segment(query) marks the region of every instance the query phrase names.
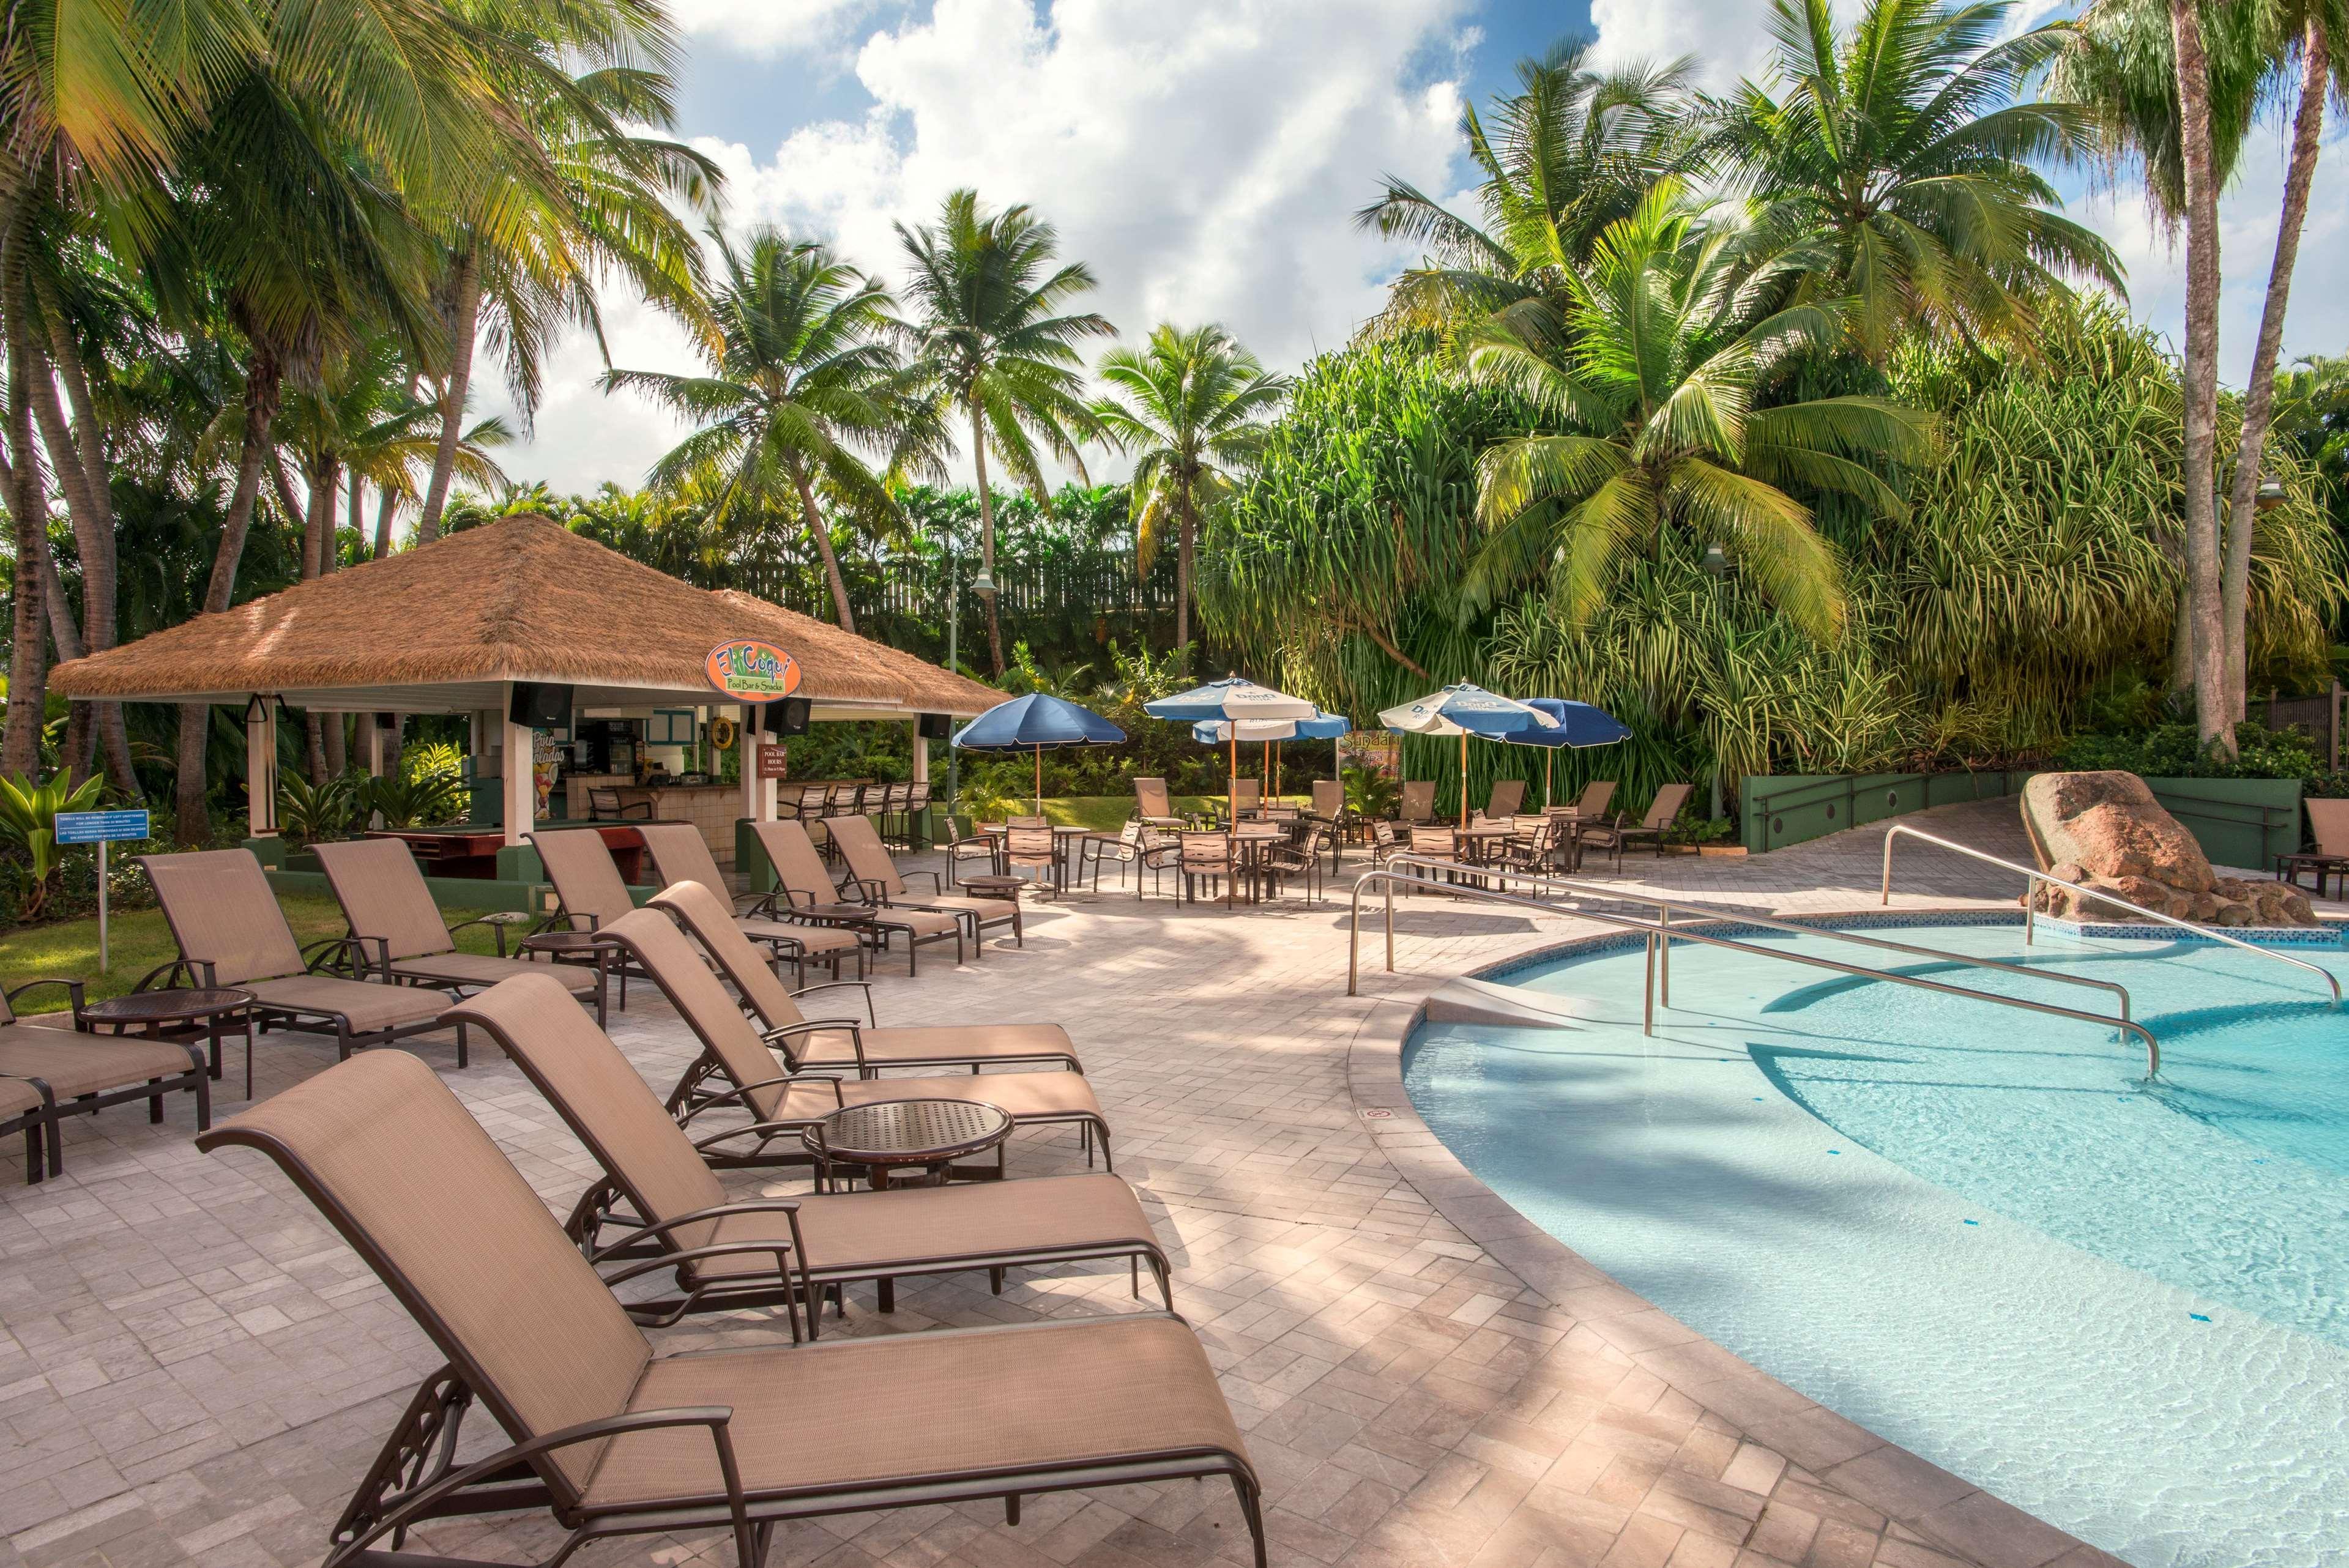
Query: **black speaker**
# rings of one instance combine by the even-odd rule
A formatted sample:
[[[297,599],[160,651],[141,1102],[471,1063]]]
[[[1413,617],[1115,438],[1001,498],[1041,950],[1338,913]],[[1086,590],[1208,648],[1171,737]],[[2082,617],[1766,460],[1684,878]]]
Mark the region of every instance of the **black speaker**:
[[[568,726],[572,711],[574,688],[568,684],[536,683],[516,683],[512,689],[509,714],[509,722],[535,728],[561,728]]]
[[[951,737],[951,716],[942,713],[925,713],[919,716],[918,733],[923,739],[946,739]]]
[[[785,737],[805,735],[810,729],[812,704],[809,698],[792,696],[779,699],[765,706],[764,731],[770,735]]]

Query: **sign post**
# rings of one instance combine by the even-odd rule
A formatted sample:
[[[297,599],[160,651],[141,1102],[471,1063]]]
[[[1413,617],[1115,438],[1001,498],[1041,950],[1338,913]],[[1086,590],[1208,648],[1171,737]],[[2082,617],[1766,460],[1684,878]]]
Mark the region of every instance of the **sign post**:
[[[55,820],[56,841],[59,845],[95,843],[97,851],[98,934],[101,974],[107,973],[110,962],[109,925],[108,842],[115,841],[142,841],[150,836],[150,812],[142,809],[57,813]]]

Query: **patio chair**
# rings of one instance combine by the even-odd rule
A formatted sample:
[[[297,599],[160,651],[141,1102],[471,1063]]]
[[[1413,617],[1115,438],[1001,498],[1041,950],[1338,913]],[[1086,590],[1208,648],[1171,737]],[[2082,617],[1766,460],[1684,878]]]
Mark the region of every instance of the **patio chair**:
[[[1135,797],[1135,818],[1145,826],[1173,828],[1183,826],[1183,819],[1173,808],[1166,779],[1136,777],[1133,781]]]
[[[210,1125],[209,1079],[202,1046],[191,1041],[105,1035],[90,1030],[33,1024],[19,1020],[12,1004],[26,992],[51,985],[66,988],[76,1018],[85,1005],[82,981],[39,978],[0,993],[0,1135],[21,1130],[26,1140],[26,1183],[63,1173],[61,1119],[140,1099],[149,1101],[150,1123],[164,1120],[163,1096],[183,1090],[194,1094],[199,1131]]]
[[[398,984],[431,985],[460,995],[529,971],[558,968],[558,980],[573,995],[593,995],[599,1023],[607,1016],[604,972],[575,965],[544,965],[505,955],[505,922],[488,916],[447,925],[409,849],[398,840],[320,841],[312,848],[365,959],[365,967],[378,978]],[[488,925],[495,932],[498,955],[460,954],[454,942],[455,933],[471,925]]]
[[[1587,786],[1578,799],[1569,805],[1547,807],[1544,814],[1562,817],[1573,822],[1597,822],[1602,818],[1617,787],[1616,780],[1593,780]]]
[[[1129,1185],[1112,1174],[1091,1174],[736,1203],[609,1037],[527,977],[471,999],[468,1018],[486,1028],[555,1109],[606,1172],[574,1206],[564,1229],[595,1263],[656,1255],[672,1260],[679,1296],[627,1305],[637,1319],[663,1325],[692,1313],[807,1301],[810,1337],[820,1337],[820,1295],[864,1279],[878,1282],[882,1312],[894,1310],[894,1282],[900,1277],[986,1268],[999,1295],[1006,1268],[1100,1258],[1127,1258],[1135,1271],[1146,1261],[1171,1311],[1170,1267]],[[635,1228],[606,1246],[601,1233],[612,1224]],[[788,1246],[789,1265],[772,1249]]]
[[[2349,798],[2309,798],[2302,802],[2309,820],[2316,855],[2349,860]]]
[[[249,850],[238,849],[140,856],[178,948],[178,958],[148,973],[134,988],[177,980],[201,987],[233,986],[252,994],[254,1027],[323,1035],[336,1040],[338,1057],[442,1028],[441,1016],[453,999],[443,988],[378,982],[326,972],[339,956],[355,974],[367,970],[366,954],[349,935],[316,943],[306,951],[297,944],[256,857]],[[460,1025],[456,1033],[458,1066],[469,1066],[468,1039]]]
[[[652,803],[648,800],[623,804],[618,789],[591,787],[588,791],[591,820],[649,820],[652,815]]]
[[[964,922],[958,915],[935,911],[888,908],[859,890],[856,884],[836,885],[802,823],[779,821],[753,823],[754,831],[776,874],[784,898],[776,910],[792,920],[868,927],[876,942],[885,948],[893,934],[905,937],[911,975],[918,974],[918,950],[924,944],[950,940],[956,944],[957,965],[964,962]],[[829,905],[855,907],[855,918],[836,920],[804,913]]]
[[[1523,802],[1526,786],[1523,779],[1504,779],[1494,781],[1486,806],[1479,815],[1486,820],[1496,821],[1516,815]]]
[[[1112,861],[1121,864],[1121,884],[1131,875],[1139,901],[1143,895],[1142,874],[1147,870],[1154,886],[1164,871],[1178,860],[1179,849],[1172,835],[1138,819],[1129,820],[1115,838],[1096,834],[1084,841],[1081,851],[1092,867],[1096,891],[1102,864]]]
[[[567,1532],[554,1561],[599,1538],[730,1533],[740,1568],[762,1568],[778,1522],[810,1515],[1002,1499],[1014,1523],[1023,1493],[1216,1476],[1232,1480],[1264,1568],[1257,1480],[1202,1346],[1179,1319],[1155,1314],[848,1339],[806,1346],[753,1345],[659,1357],[543,1204],[451,1092],[419,1062],[388,1053],[365,1057],[322,1073],[198,1139],[203,1151],[241,1145],[265,1152],[357,1252],[446,1359],[419,1388],[341,1517],[326,1568],[455,1568],[455,1559],[398,1549],[406,1532],[429,1520],[546,1507]],[[478,1400],[512,1443],[462,1467],[455,1461],[463,1415]]]
[[[945,844],[947,885],[955,887],[965,868],[974,862],[980,862],[980,875],[995,874],[999,861],[1001,847],[1000,840],[995,835],[981,832],[967,839],[953,839]]]
[[[739,1108],[761,1124],[757,1147],[748,1155],[711,1156],[713,1164],[727,1166],[800,1165],[812,1162],[799,1132],[842,1107],[911,1098],[951,1099],[997,1106],[1019,1125],[1075,1125],[1089,1159],[1096,1137],[1107,1161],[1110,1146],[1106,1119],[1083,1073],[1069,1071],[1017,1072],[846,1081],[829,1076],[782,1071],[774,1053],[682,930],[663,912],[646,909],[605,927],[602,934],[623,945],[655,981],[704,1047],[667,1097],[667,1107],[684,1126],[713,1109]]]
[[[1406,846],[1396,833],[1393,824],[1383,820],[1373,820],[1370,825],[1370,854],[1374,865],[1384,865],[1390,857],[1405,850]]]
[[[1301,839],[1274,846],[1266,851],[1266,864],[1271,871],[1285,875],[1300,875],[1305,880],[1309,903],[1318,901],[1319,897],[1320,855],[1326,838],[1333,830],[1318,822],[1310,825]]]
[[[1007,823],[1002,858],[1009,874],[1017,874],[1023,866],[1038,872],[1032,882],[1040,887],[1056,885],[1062,867],[1057,837],[1042,819],[1030,820],[1013,820]]]
[[[1402,783],[1400,795],[1397,821],[1407,827],[1428,823],[1433,820],[1436,786],[1433,780],[1413,780]]]
[[[910,893],[900,872],[869,820],[858,817],[839,822],[834,833],[852,875],[883,905],[942,911],[968,919],[973,949],[983,953],[983,932],[1007,923],[1013,930],[1016,944],[1024,946],[1024,931],[1019,901],[946,893],[937,872],[916,872],[932,879],[935,891],[930,896]]]
[[[1628,826],[1619,819],[1612,824],[1578,823],[1576,830],[1581,844],[1607,849],[1615,868],[1619,872],[1624,851],[1635,839],[1653,841],[1659,857],[1662,852],[1661,834],[1672,823],[1692,792],[1692,785],[1683,783],[1662,785],[1641,821]]]
[[[805,985],[808,960],[828,961],[833,981],[839,981],[842,957],[854,954],[860,981],[865,975],[865,950],[862,939],[854,932],[836,927],[789,923],[774,917],[778,893],[747,894],[749,908],[730,888],[699,830],[689,824],[651,824],[640,830],[657,877],[666,888],[686,882],[706,888],[733,913],[738,929],[747,939],[765,944],[775,958],[793,963],[800,985]]]
[[[1246,816],[1256,812],[1262,804],[1261,781],[1251,779],[1239,779],[1235,781],[1231,798],[1231,806],[1236,816]]]
[[[1565,819],[1544,816],[1512,815],[1512,836],[1499,848],[1499,863],[1507,870],[1544,876],[1557,869],[1561,851],[1569,825]]]
[[[1177,869],[1181,877],[1184,899],[1189,903],[1197,901],[1197,884],[1202,880],[1221,881],[1227,909],[1232,908],[1237,877],[1231,835],[1220,830],[1184,830],[1177,834],[1178,848]]]
[[[885,1068],[979,1068],[1014,1063],[1082,1070],[1068,1035],[1058,1024],[993,1024],[923,1027],[878,1027],[868,983],[843,982],[788,991],[715,897],[697,883],[682,882],[665,890],[649,903],[678,920],[716,964],[720,975],[734,986],[740,1004],[762,1025],[764,1043],[782,1053],[788,1071],[853,1069],[867,1078]],[[797,998],[823,990],[862,988],[868,1017],[862,1025],[852,1017],[811,1020],[798,1009]]]
[[[533,930],[533,935],[546,932],[594,933],[637,906],[601,832],[592,829],[542,830],[523,835],[538,854],[541,865],[556,895],[557,908]],[[625,1013],[631,970],[624,962],[611,965],[618,979],[617,1007]],[[593,964],[594,954],[554,954],[555,962],[575,965]]]

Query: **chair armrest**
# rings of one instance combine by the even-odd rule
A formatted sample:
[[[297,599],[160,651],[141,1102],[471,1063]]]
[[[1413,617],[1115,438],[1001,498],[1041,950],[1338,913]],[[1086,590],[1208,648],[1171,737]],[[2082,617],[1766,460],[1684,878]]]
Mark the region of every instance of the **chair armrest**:
[[[738,1530],[748,1531],[747,1506],[729,1427],[733,1412],[730,1406],[703,1406],[622,1413],[573,1425],[503,1449],[455,1471],[410,1494],[366,1530],[330,1555],[322,1568],[345,1568],[372,1554],[371,1542],[429,1516],[440,1501],[451,1493],[556,1449],[634,1432],[696,1426],[709,1429],[731,1512]]]
[[[934,896],[943,893],[943,881],[940,873],[934,870],[916,870],[909,872],[900,872],[901,880],[908,876],[928,876],[933,882]]]
[[[499,918],[494,914],[476,917],[448,926],[448,931],[452,939],[458,932],[475,925],[488,925],[494,931],[498,956],[506,957],[505,927],[514,922]]]
[[[78,979],[59,977],[44,977],[26,982],[7,989],[5,993],[5,999],[12,1007],[16,999],[26,993],[42,987],[54,985],[66,987],[72,1014],[78,1019],[86,1006],[86,983]],[[166,967],[177,967],[176,962]]]
[[[874,983],[864,980],[842,980],[822,983],[789,993],[794,1000],[820,992],[839,988],[860,988],[864,993],[868,1013],[868,1022],[877,1026],[877,1016],[874,1011],[872,995]]]
[[[771,1049],[781,1048],[781,1041],[792,1036],[810,1035],[825,1030],[843,1029],[850,1033],[854,1059],[861,1073],[868,1068],[861,1036],[861,1026],[852,1019],[841,1020],[816,1019],[776,1026],[761,1032],[761,1040]]]
[[[698,1151],[710,1148],[727,1140],[753,1134],[760,1135],[763,1143],[780,1136],[801,1134],[811,1122],[759,1122],[728,1130],[719,1133],[694,1140],[692,1147]]]
[[[823,1082],[831,1084],[835,1097],[835,1109],[844,1107],[844,1099],[840,1091],[840,1079],[830,1075],[812,1073],[784,1073],[714,1095],[702,1104],[678,1119],[679,1127],[684,1127],[706,1111],[737,1102],[747,1103],[747,1096],[754,1090],[781,1085],[785,1086],[802,1082]]]
[[[656,1236],[664,1235],[682,1226],[738,1212],[798,1212],[799,1201],[767,1199],[713,1205],[667,1220],[638,1227],[617,1240],[586,1253],[589,1263],[598,1264],[620,1250]]]

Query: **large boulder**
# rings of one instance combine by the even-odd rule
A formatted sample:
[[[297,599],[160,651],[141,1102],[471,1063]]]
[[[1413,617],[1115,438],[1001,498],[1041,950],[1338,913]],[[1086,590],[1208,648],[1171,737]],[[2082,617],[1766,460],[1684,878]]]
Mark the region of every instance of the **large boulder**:
[[[2039,774],[2028,781],[2022,798],[2022,816],[2041,866],[2062,885],[2037,884],[2036,907],[2064,919],[2127,922],[2130,912],[2073,890],[2096,887],[2170,916],[2223,926],[2316,924],[2306,896],[2276,881],[2218,878],[2194,837],[2162,808],[2140,777],[2122,770]]]

